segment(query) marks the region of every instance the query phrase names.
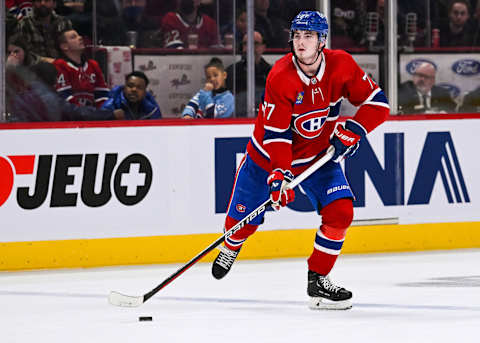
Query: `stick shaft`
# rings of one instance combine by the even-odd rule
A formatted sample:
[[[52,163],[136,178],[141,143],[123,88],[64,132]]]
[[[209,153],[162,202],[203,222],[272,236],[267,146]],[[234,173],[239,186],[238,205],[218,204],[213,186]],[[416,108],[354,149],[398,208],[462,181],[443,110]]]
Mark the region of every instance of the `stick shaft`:
[[[177,278],[211,251],[219,245],[224,242],[225,238],[232,235],[260,214],[264,212],[272,203],[270,198],[263,203],[250,213],[233,227],[212,243],[166,279],[152,290],[143,296],[143,302],[145,302]],[[332,158],[334,151],[334,147],[330,146],[325,155],[296,177],[288,186],[293,189],[297,186],[322,166]]]

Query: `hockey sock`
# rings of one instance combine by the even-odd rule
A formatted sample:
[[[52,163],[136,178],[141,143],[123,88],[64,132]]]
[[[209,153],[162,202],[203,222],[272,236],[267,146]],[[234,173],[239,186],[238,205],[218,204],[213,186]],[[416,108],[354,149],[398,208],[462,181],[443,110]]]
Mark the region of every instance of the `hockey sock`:
[[[254,233],[258,229],[258,225],[245,224],[241,229],[236,232],[232,236],[225,238],[225,246],[232,250],[239,250],[247,238]],[[239,221],[227,215],[225,223],[225,230],[227,231],[238,223]]]
[[[343,244],[347,229],[353,220],[353,204],[351,199],[339,199],[324,207],[320,212],[322,216],[322,224],[316,234],[314,245],[314,249],[308,260],[308,269],[323,275],[327,276],[333,267],[340,252]]]

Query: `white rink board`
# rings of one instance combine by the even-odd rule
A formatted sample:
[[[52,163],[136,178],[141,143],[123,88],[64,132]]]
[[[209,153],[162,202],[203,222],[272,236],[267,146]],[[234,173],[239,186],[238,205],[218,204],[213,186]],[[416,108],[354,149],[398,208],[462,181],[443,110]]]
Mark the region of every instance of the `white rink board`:
[[[15,175],[13,188],[7,200],[0,207],[2,222],[0,229],[0,242],[154,236],[221,232],[225,214],[215,212],[215,138],[248,137],[252,130],[252,124],[233,125],[165,126],[104,128],[60,129],[4,130],[0,136],[0,157],[8,161],[7,156],[35,155],[35,170],[33,175]],[[393,121],[385,123],[368,136],[371,145],[381,164],[384,160],[384,134],[401,133],[404,138],[404,202],[407,203],[426,137],[428,132],[447,132],[451,136],[469,197],[469,202],[464,201],[449,203],[441,176],[437,174],[429,203],[421,205],[408,205],[384,206],[371,180],[366,175],[365,188],[365,206],[355,208],[355,219],[390,218],[399,218],[399,224],[480,221],[480,190],[478,152],[471,140],[480,130],[480,119],[451,120]],[[120,162],[132,154],[142,154],[149,160],[153,171],[152,184],[145,198],[136,204],[128,206],[120,202],[113,191],[113,181],[110,182],[112,197],[105,205],[97,207],[85,206],[79,194],[75,206],[51,207],[53,173],[57,156],[64,154],[83,155],[88,154],[100,154],[98,170],[102,171],[104,154],[118,154],[118,160],[113,171],[114,176]],[[34,187],[39,155],[53,155],[52,170],[46,200],[37,208],[27,210],[19,206],[16,193],[17,187]],[[320,224],[319,217],[312,212],[297,212],[290,209],[283,209],[278,213],[269,213],[261,230],[314,228]],[[84,157],[80,167],[69,167],[67,173],[73,182],[65,187],[65,193],[74,194],[80,192],[82,182]],[[96,191],[100,190],[98,177]],[[126,186],[132,186],[125,177]],[[222,170],[222,166],[217,166],[217,170]]]

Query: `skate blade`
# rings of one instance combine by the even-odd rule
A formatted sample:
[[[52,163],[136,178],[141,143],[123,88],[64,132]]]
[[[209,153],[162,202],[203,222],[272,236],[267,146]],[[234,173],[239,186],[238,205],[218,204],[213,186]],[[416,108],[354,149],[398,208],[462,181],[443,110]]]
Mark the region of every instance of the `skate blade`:
[[[310,309],[317,310],[344,310],[351,309],[352,307],[352,303],[350,300],[338,301],[331,301],[327,299],[319,297],[310,297],[309,306]]]

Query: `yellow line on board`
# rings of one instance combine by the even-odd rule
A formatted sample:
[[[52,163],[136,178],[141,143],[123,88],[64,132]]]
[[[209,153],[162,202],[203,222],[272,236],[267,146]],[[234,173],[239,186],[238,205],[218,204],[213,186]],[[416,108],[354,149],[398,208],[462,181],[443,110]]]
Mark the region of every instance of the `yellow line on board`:
[[[186,262],[208,246],[221,235],[217,234],[206,234],[120,238],[19,242],[8,242],[0,243],[0,271],[52,268],[70,268],[141,264],[174,263]],[[349,228],[342,253],[359,253],[417,251],[443,249],[480,248],[480,222],[465,222],[461,223],[447,223],[396,225],[357,226]],[[289,230],[259,231],[249,238],[238,259],[264,259],[294,257],[306,257],[312,252],[316,229],[301,229],[299,230]],[[217,254],[213,251],[202,259],[203,262],[212,261]]]

